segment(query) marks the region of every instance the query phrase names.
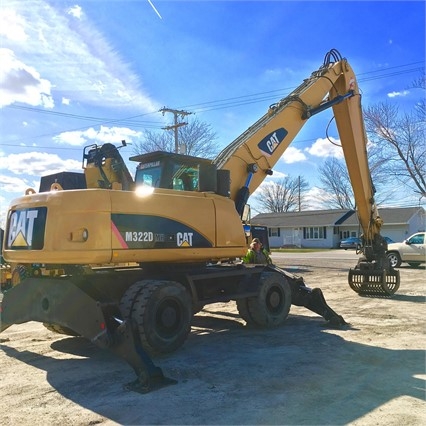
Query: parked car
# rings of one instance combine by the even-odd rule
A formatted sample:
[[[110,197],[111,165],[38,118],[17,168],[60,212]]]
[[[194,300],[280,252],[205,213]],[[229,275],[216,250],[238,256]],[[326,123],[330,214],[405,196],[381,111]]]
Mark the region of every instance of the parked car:
[[[390,238],[386,236],[382,237],[385,239],[388,244],[394,243],[395,241]]]
[[[361,244],[361,239],[357,237],[351,237],[341,240],[340,244],[340,248],[347,249],[356,249],[360,248]]]
[[[425,232],[420,232],[414,234],[402,242],[398,243],[393,243],[388,245],[387,256],[388,259],[392,268],[399,267],[404,262],[408,263],[411,266],[416,267],[423,263],[426,263],[426,255]]]

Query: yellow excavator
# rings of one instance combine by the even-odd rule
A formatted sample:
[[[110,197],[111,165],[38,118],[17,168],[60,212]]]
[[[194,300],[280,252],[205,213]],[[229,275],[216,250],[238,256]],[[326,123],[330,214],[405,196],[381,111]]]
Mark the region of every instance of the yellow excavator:
[[[248,198],[265,178],[310,117],[328,108],[333,109],[355,197],[360,224],[363,230],[363,255],[355,268],[349,271],[349,285],[360,294],[392,295],[399,287],[399,273],[389,267],[385,254],[386,242],[380,235],[381,220],[374,199],[374,190],[367,161],[366,142],[359,91],[354,73],[346,60],[334,48],[325,57],[323,65],[288,96],[270,107],[267,113],[228,146],[213,160],[165,152],[155,152],[131,157],[137,164],[135,178],[131,176],[116,146],[112,144],[94,145],[83,148],[83,174],[64,173],[42,177],[39,193],[30,188],[24,196],[13,200],[9,209],[3,245],[3,256],[14,268],[11,288],[4,293],[0,308],[0,332],[15,324],[38,320],[56,332],[85,336],[100,347],[108,348],[128,362],[136,372],[137,378],[129,387],[142,393],[171,382],[152,361],[149,355],[174,351],[184,343],[191,328],[192,316],[208,304],[235,300],[240,315],[247,323],[265,327],[279,326],[287,319],[291,304],[303,306],[322,316],[334,327],[346,324],[343,318],[328,306],[321,290],[307,288],[303,279],[273,265],[248,265],[241,262],[251,238]]]

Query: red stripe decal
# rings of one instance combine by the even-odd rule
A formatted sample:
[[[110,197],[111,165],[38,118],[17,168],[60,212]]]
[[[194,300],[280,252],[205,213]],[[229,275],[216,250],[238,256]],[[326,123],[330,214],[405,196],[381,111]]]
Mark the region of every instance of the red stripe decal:
[[[111,229],[113,234],[115,235],[122,247],[122,248],[127,249],[129,248],[127,244],[122,237],[119,231],[115,225],[113,221],[111,221]]]

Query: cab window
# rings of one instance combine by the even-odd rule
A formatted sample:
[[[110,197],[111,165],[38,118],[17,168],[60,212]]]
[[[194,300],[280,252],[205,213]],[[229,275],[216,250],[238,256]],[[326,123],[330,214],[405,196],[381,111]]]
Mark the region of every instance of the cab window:
[[[137,185],[145,185],[153,187],[159,187],[161,180],[161,168],[158,161],[158,165],[152,164],[141,164],[137,170],[135,180]]]
[[[198,178],[199,174],[198,167],[187,167],[189,166],[175,164],[174,168],[173,183],[173,189],[176,190],[194,191],[198,190]]]

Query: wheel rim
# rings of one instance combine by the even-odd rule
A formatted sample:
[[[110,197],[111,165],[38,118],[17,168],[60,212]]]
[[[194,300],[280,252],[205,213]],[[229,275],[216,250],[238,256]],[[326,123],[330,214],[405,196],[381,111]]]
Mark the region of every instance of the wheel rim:
[[[389,262],[391,267],[396,267],[397,263],[398,263],[398,259],[397,259],[396,255],[390,255],[388,256]]]
[[[266,301],[266,305],[270,313],[277,313],[281,311],[282,310],[283,302],[283,296],[282,292],[280,288],[276,286],[272,286],[269,290],[267,294]]]
[[[175,336],[182,326],[182,310],[180,304],[175,300],[164,300],[159,306],[156,315],[156,323],[157,333],[163,338],[171,338]]]

